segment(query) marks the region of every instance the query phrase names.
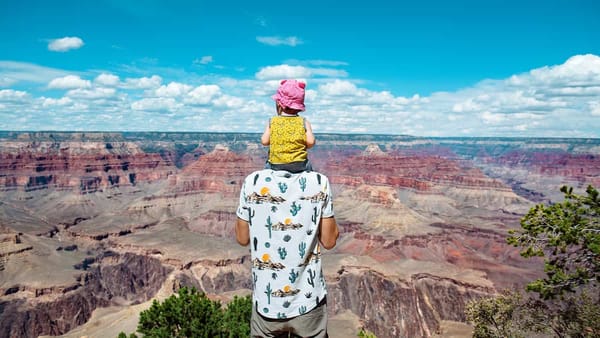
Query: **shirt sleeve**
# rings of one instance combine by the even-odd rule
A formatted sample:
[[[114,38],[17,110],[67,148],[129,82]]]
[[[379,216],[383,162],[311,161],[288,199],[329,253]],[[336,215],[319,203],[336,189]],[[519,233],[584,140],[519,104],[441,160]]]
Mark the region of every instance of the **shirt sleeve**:
[[[334,217],[333,202],[333,198],[328,178],[325,178],[323,187],[322,190],[324,194],[325,192],[326,197],[322,207],[322,210],[321,217],[324,218]]]
[[[237,217],[238,217],[243,220],[248,222],[250,218],[249,217],[249,211],[246,199],[246,193],[245,189],[246,185],[245,181],[243,185],[240,192],[239,205],[236,212]]]

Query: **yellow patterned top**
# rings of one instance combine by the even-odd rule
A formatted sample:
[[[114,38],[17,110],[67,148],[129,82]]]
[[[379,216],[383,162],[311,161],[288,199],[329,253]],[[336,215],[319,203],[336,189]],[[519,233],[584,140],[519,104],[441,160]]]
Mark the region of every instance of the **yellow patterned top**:
[[[306,132],[304,124],[304,118],[299,116],[276,116],[271,119],[270,124],[270,139],[269,162],[273,164],[280,164],[307,160],[306,139]]]

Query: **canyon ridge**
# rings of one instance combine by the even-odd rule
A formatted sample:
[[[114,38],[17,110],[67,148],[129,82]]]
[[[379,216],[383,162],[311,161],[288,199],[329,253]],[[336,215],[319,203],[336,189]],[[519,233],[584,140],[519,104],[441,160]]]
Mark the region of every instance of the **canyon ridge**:
[[[183,286],[193,286],[225,304],[236,295],[248,295],[251,289],[249,248],[237,245],[234,235],[235,213],[243,178],[264,166],[268,150],[260,145],[260,134],[128,132],[0,132],[0,337],[116,337],[119,332],[135,332],[140,311],[149,307],[153,299],[164,300]],[[331,337],[353,337],[363,327],[382,337],[471,337],[464,310],[470,300],[493,295],[507,288],[522,288],[527,282],[543,274],[541,261],[521,258],[518,249],[505,244],[509,229],[519,228],[519,221],[533,205],[563,200],[559,189],[563,184],[583,192],[588,185],[600,187],[600,139],[524,138],[429,138],[406,136],[317,134],[317,145],[308,152],[314,168],[329,177],[333,189],[335,214],[341,231],[337,246],[322,255],[328,290],[329,329]]]

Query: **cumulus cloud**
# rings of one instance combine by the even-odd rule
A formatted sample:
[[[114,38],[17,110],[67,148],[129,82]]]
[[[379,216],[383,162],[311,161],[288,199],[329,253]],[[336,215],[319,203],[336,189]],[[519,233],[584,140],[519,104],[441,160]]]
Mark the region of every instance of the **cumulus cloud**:
[[[103,99],[110,98],[115,96],[116,90],[113,88],[100,88],[86,89],[79,88],[70,90],[65,94],[69,97],[83,99],[88,100]]]
[[[259,80],[272,80],[288,78],[304,79],[312,77],[318,77],[341,78],[347,77],[348,75],[346,71],[341,69],[327,68],[315,68],[298,65],[294,65],[282,64],[284,65],[268,66],[260,69],[254,76]]]
[[[356,96],[359,92],[357,87],[352,83],[348,81],[335,80],[333,81],[319,86],[319,91],[325,95],[336,96],[349,95]]]
[[[173,112],[174,111],[181,107],[181,103],[179,103],[173,98],[167,97],[169,98],[144,98],[140,100],[136,101],[131,104],[131,109],[139,111],[169,112]]]
[[[91,82],[88,80],[82,80],[79,76],[73,75],[69,75],[62,77],[53,79],[48,85],[48,88],[55,89],[62,89],[83,88],[87,88],[91,87]]]
[[[303,44],[303,41],[298,38],[294,36],[287,37],[271,36],[259,36],[255,38],[260,43],[272,46],[276,46],[283,45],[294,47],[298,45]]]
[[[170,82],[167,86],[163,85],[155,90],[155,95],[161,97],[172,97],[181,96],[189,92],[193,87],[189,85],[181,83],[175,82]]]
[[[216,85],[202,85],[195,88],[191,91],[188,94],[187,102],[191,104],[195,104],[204,105],[209,103],[214,98],[220,95],[221,91],[220,87]]]
[[[150,77],[134,78],[127,78],[123,86],[124,88],[133,89],[146,89],[157,88],[161,85],[162,81],[161,77],[157,75],[154,75]]]
[[[94,83],[105,86],[117,86],[120,82],[120,80],[118,76],[111,74],[105,73],[103,73],[99,75],[94,79]]]
[[[71,98],[67,97],[63,97],[58,99],[52,98],[43,98],[43,103],[41,104],[45,107],[56,106],[65,106],[70,105],[74,102]]]
[[[268,66],[261,69],[255,75],[258,80],[268,80],[290,78],[305,78],[310,76],[310,71],[308,68],[301,66],[280,65],[276,66]]]
[[[9,102],[19,102],[24,100],[28,98],[28,93],[24,91],[15,90],[11,89],[2,89],[4,90],[0,90],[0,101]]]
[[[38,120],[50,111],[65,120],[55,119],[56,125],[69,129],[85,129],[89,126],[111,126],[127,130],[167,130],[262,131],[266,119],[274,113],[271,97],[282,78],[296,78],[307,82],[306,101],[307,109],[304,115],[310,119],[316,132],[352,132],[402,134],[421,136],[530,136],[599,137],[600,98],[600,57],[593,55],[573,56],[560,65],[551,65],[497,80],[484,80],[470,87],[452,92],[438,92],[425,96],[415,95],[408,97],[401,96],[386,88],[377,90],[369,87],[371,83],[362,79],[351,78],[334,62],[308,62],[267,66],[258,70],[252,79],[244,79],[214,76],[198,76],[192,77],[174,76],[177,72],[164,72],[173,80],[164,85],[161,76],[122,79],[106,70],[91,81],[83,79],[75,74],[59,73],[46,81],[48,88],[68,90],[62,98],[36,97],[34,93],[10,88],[0,90],[0,112],[5,116],[10,116],[17,106],[20,111],[32,110],[23,123],[9,117],[0,122],[3,129],[35,129]],[[24,63],[10,67],[23,66],[17,84],[26,81],[29,72],[37,71],[36,67]],[[98,120],[102,114],[114,116],[109,122]],[[3,70],[0,61],[0,77],[10,77],[10,73]],[[74,112],[82,113],[81,119],[73,117]],[[152,69],[156,75],[162,70]],[[122,117],[117,124],[116,116]]]
[[[48,50],[58,52],[65,52],[73,49],[77,49],[81,48],[84,44],[83,40],[78,37],[63,37],[65,38],[55,39],[51,40],[48,45]]]

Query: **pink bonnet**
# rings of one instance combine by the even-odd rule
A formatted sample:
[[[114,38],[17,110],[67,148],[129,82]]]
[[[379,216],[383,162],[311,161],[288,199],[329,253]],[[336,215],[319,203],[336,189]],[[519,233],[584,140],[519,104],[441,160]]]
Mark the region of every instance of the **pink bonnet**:
[[[305,109],[304,101],[305,95],[305,89],[306,83],[291,79],[281,81],[280,85],[275,95],[272,96],[273,100],[280,103],[280,105],[284,107],[302,111],[306,110]]]

